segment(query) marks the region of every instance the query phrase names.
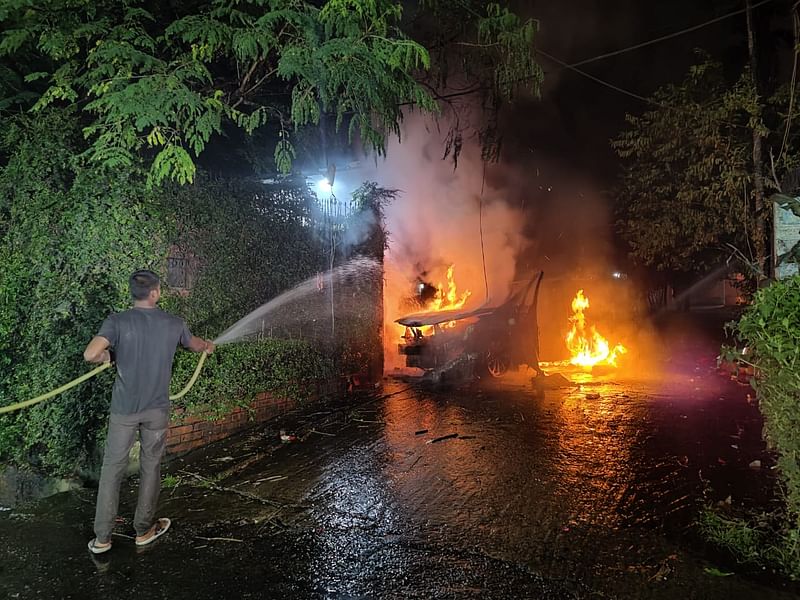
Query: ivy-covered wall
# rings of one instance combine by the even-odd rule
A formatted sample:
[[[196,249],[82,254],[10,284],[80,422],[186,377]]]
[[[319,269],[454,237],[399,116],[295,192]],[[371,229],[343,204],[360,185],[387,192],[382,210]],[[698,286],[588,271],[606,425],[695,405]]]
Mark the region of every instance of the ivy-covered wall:
[[[0,375],[0,404],[26,400],[60,385],[87,370],[81,352],[107,313],[128,303],[127,279],[133,270],[147,267],[158,269],[163,261],[167,230],[157,198],[142,188],[134,172],[110,173],[96,168],[81,158],[83,139],[75,120],[69,113],[52,112],[4,123],[1,150],[8,158],[0,172]],[[111,374],[107,372],[82,386],[71,390],[59,398],[24,411],[0,417],[0,460],[31,464],[45,471],[71,472],[94,459],[107,408]]]
[[[212,338],[247,313],[294,284],[327,269],[330,258],[317,230],[307,193],[271,194],[256,182],[217,180],[201,177],[191,186],[149,189],[140,170],[110,171],[92,164],[84,158],[85,144],[76,119],[68,112],[52,111],[6,122],[0,150],[0,362],[0,406],[23,401],[51,389],[89,370],[81,352],[109,313],[130,307],[127,285],[129,274],[139,268],[152,268],[167,278],[167,257],[179,254],[191,265],[191,289],[165,290],[161,306],[184,317],[196,335]],[[375,344],[370,318],[365,320],[369,340],[354,341],[361,333],[356,324],[340,329],[348,334],[331,339],[272,339],[223,346],[211,357],[195,388],[182,401],[182,406],[211,416],[245,404],[262,390],[304,399],[313,381],[361,370],[381,344]],[[113,376],[111,370],[51,401],[0,417],[0,463],[30,465],[49,474],[71,474],[92,468],[100,458]],[[172,387],[182,387],[195,367],[198,355],[178,352]],[[360,300],[371,316],[380,304],[380,290]],[[336,263],[347,258],[337,253]]]
[[[167,303],[170,309],[184,316],[192,325],[194,334],[213,339],[237,320],[268,300],[325,268],[325,257],[310,225],[312,218],[310,195],[296,190],[268,190],[258,182],[200,177],[195,184],[165,189],[162,198],[174,218],[174,233],[170,252],[190,257],[191,287],[187,295],[174,294]]]

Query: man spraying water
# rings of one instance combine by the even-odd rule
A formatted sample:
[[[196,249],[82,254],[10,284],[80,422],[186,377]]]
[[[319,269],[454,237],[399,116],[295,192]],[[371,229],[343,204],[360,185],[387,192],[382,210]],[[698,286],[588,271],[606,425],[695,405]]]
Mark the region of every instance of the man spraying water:
[[[120,485],[127,469],[129,454],[138,431],[141,443],[140,462],[140,481],[134,521],[136,546],[148,545],[165,533],[171,524],[168,518],[154,519],[161,484],[160,464],[165,449],[170,410],[169,386],[174,355],[179,344],[194,352],[214,352],[214,343],[192,335],[183,319],[165,312],[157,307],[161,294],[159,277],[151,271],[141,270],[132,274],[129,281],[134,306],[130,310],[109,315],[84,351],[84,359],[93,363],[109,362],[114,350],[117,373],[113,389],[107,437],[97,499],[94,527],[95,537],[88,544],[89,550],[96,555],[111,549],[111,535],[118,509]]]

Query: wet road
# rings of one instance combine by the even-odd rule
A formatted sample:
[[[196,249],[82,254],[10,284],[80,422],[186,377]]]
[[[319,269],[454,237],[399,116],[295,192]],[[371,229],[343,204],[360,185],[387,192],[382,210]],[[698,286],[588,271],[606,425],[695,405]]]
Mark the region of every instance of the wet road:
[[[770,501],[774,475],[760,438],[760,421],[749,390],[714,373],[713,345],[682,345],[679,338],[665,355],[659,376],[607,375],[593,378],[571,375],[574,385],[537,394],[524,376],[500,384],[436,390],[390,381],[381,397],[360,399],[345,409],[336,406],[314,409],[176,461],[168,468],[180,484],[163,492],[161,513],[175,520],[174,530],[145,552],[137,552],[131,540],[116,535],[112,552],[92,559],[84,549],[91,530],[94,493],[86,489],[0,513],[0,598],[399,598],[798,598],[797,589],[751,574],[714,577],[706,568],[730,569],[699,541],[693,523],[703,503],[730,498],[734,504],[760,505]],[[276,446],[279,425],[305,434],[302,441]],[[132,498],[125,494],[122,514],[131,514]],[[753,459],[763,460],[764,469],[747,467]],[[121,524],[117,531],[130,535],[130,524]]]

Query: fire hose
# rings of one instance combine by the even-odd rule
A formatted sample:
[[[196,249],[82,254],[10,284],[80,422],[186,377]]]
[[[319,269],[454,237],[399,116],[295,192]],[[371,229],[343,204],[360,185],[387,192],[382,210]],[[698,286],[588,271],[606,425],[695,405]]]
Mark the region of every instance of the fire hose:
[[[13,412],[25,408],[29,407],[49,399],[62,393],[90,379],[112,366],[112,362],[107,362],[94,369],[61,386],[41,395],[26,401],[20,402],[6,406],[0,407],[0,414]],[[193,386],[198,378],[208,355],[204,350],[200,357],[198,363],[192,376],[186,386],[177,393],[169,396],[169,400],[176,400],[181,398],[186,395]]]

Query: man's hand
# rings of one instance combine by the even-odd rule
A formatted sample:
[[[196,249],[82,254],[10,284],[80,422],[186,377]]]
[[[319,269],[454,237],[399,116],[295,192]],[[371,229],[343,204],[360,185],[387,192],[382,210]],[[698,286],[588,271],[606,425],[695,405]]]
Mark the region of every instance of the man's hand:
[[[212,342],[196,336],[192,336],[190,343],[188,347],[191,350],[195,352],[205,352],[209,354],[213,353],[215,346]]]
[[[110,353],[108,349],[110,345],[109,341],[105,338],[101,336],[95,336],[87,346],[84,352],[84,358],[87,362],[96,363],[105,363],[111,361]]]

